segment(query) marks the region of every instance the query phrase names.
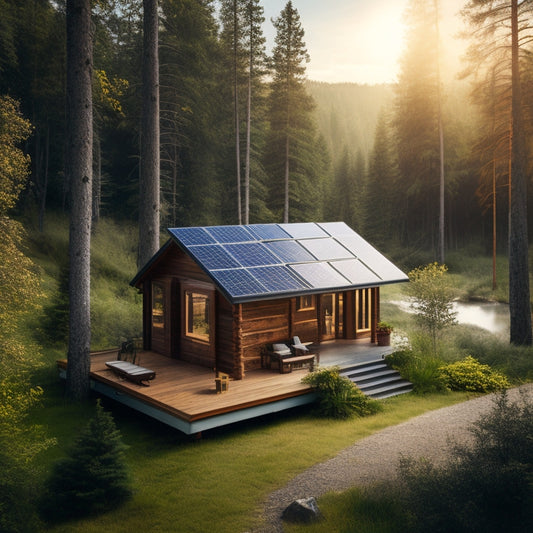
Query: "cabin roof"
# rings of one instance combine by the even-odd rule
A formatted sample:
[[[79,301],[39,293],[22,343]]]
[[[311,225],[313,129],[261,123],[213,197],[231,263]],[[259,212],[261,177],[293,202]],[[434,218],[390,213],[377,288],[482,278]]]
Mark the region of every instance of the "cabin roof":
[[[203,269],[230,302],[237,303],[290,296],[339,291],[408,281],[408,277],[389,260],[343,222],[321,223],[260,224],[246,225],[172,228],[168,229],[171,239],[137,275],[130,284],[136,285],[153,263],[167,247],[172,240]]]

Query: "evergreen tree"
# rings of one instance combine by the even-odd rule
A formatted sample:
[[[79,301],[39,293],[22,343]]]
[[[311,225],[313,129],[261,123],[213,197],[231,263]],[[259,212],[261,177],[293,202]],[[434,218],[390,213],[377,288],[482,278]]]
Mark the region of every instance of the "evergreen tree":
[[[289,0],[279,17],[273,21],[276,31],[275,43],[271,59],[272,77],[269,110],[270,131],[267,143],[265,160],[270,179],[272,198],[272,209],[281,214],[284,222],[291,220],[305,220],[313,216],[310,212],[313,205],[318,205],[318,199],[320,195],[319,178],[316,174],[316,128],[312,114],[314,104],[305,87],[305,63],[310,60],[304,42],[304,32],[298,12]]]
[[[464,11],[465,16],[474,26],[479,37],[471,57],[479,65],[489,63],[488,76],[493,76],[490,65],[500,65],[502,50],[506,51],[507,58],[510,58],[511,69],[507,71],[510,91],[511,115],[511,169],[509,255],[509,273],[510,339],[512,343],[530,345],[532,341],[528,254],[527,191],[527,145],[526,130],[523,118],[524,111],[522,99],[520,48],[519,44],[528,42],[531,37],[530,25],[522,22],[531,18],[531,0],[506,2],[502,1],[475,0],[468,3]],[[483,46],[483,54],[478,53]]]
[[[206,225],[227,222],[235,222],[236,205],[228,200],[235,197],[235,179],[228,160],[234,161],[234,150],[228,149],[229,143],[234,147],[232,131],[232,110],[228,110],[227,77],[223,69],[221,52],[211,2],[194,0],[162,0],[161,53],[161,124],[163,221],[165,225]]]
[[[124,454],[126,447],[110,413],[105,411],[98,399],[95,415],[77,438],[67,457],[56,464],[47,484],[47,489],[43,502],[43,514],[48,521],[60,521],[100,513],[113,509],[131,497],[132,493],[129,487],[129,479]]]
[[[404,215],[402,242],[408,246],[416,242],[422,242],[428,247],[437,248],[438,237],[440,185],[439,110],[438,48],[434,22],[435,18],[435,8],[433,0],[410,0],[406,14],[406,19],[409,25],[406,47],[400,62],[401,69],[397,89],[395,105],[396,110],[394,123],[396,132],[399,170],[403,186],[402,198],[403,204],[401,211]]]
[[[364,211],[362,225],[362,233],[374,243],[378,248],[385,247],[398,238],[401,232],[398,226],[400,219],[399,214],[396,210],[401,193],[398,183],[398,176],[390,129],[385,113],[381,112],[375,131],[374,146],[370,156],[368,177],[364,191]]]

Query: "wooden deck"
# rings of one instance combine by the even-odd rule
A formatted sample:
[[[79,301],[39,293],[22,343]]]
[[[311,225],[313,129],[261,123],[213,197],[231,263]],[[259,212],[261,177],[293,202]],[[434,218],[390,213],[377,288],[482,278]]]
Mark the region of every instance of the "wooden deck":
[[[229,391],[217,394],[215,384],[215,371],[150,352],[138,352],[136,363],[156,372],[156,377],[145,386],[130,382],[116,375],[105,363],[117,359],[117,349],[91,354],[91,386],[93,390],[142,412],[188,434],[195,434],[204,430],[310,403],[316,398],[310,387],[301,383],[302,377],[306,375],[307,369],[299,369],[287,374],[281,374],[275,369],[261,369],[248,372],[243,380],[230,380]],[[328,343],[321,351],[321,366],[328,366],[348,361],[355,362],[364,360],[370,357],[379,357],[376,347],[366,342],[358,345],[352,342],[341,344]],[[60,360],[58,364],[61,375],[65,377],[67,360]]]

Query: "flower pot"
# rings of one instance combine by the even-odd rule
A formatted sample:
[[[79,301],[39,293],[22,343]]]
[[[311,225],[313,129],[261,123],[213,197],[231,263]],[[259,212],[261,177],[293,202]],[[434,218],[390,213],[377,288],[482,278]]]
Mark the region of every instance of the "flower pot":
[[[378,331],[377,334],[377,342],[378,346],[390,346],[390,338],[391,334],[387,332],[382,332]]]

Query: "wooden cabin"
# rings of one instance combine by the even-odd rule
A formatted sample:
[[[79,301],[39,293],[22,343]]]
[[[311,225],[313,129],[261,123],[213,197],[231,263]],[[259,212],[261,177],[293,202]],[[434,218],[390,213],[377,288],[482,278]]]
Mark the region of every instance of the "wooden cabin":
[[[248,371],[261,366],[261,352],[273,343],[286,341],[297,334],[303,342],[321,342],[336,339],[356,339],[367,336],[370,342],[376,342],[376,329],[380,313],[379,286],[408,280],[406,275],[343,222],[327,223],[261,224],[241,226],[218,226],[169,229],[170,239],[130,283],[143,292],[143,341],[145,349],[230,374],[235,379],[243,379]]]

